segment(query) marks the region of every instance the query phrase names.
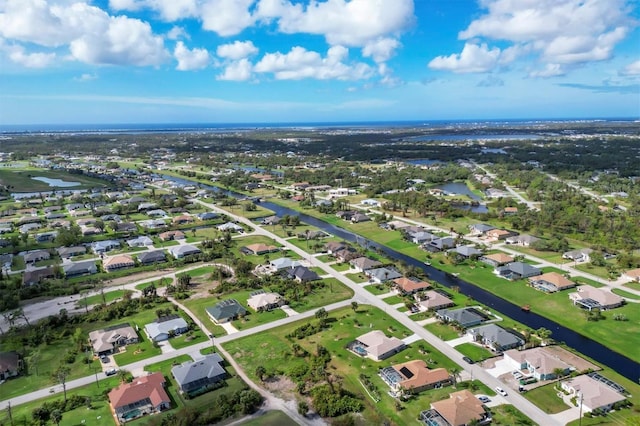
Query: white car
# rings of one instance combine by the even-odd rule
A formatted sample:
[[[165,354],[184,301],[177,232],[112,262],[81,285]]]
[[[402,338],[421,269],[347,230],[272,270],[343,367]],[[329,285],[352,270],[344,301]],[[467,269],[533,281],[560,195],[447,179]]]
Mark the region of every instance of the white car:
[[[507,396],[508,395],[506,391],[500,387],[495,387],[496,392],[499,394],[503,396]]]

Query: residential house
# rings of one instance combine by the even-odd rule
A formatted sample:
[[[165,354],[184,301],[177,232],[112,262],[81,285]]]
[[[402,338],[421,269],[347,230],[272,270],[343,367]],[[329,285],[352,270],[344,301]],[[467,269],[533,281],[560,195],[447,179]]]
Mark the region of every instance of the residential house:
[[[415,244],[424,244],[439,238],[437,236],[428,232],[424,231],[420,231],[416,232],[413,232],[405,234],[409,240]]]
[[[108,394],[111,407],[116,416],[118,421],[124,423],[142,416],[163,411],[171,407],[171,401],[165,390],[166,380],[161,372],[157,372],[148,375],[136,378],[130,383],[124,383],[111,390]]]
[[[402,231],[402,230],[411,226],[410,224],[398,220],[394,220],[389,222],[388,221],[387,225],[389,229]]]
[[[101,330],[96,330],[89,333],[89,340],[95,355],[99,356],[116,352],[119,347],[140,342],[136,331],[127,323],[115,325]]]
[[[593,251],[593,249],[587,248],[579,249],[563,253],[562,257],[565,259],[576,262],[590,262],[590,255]]]
[[[330,189],[329,192],[329,198],[346,197],[344,196],[354,195],[358,193],[355,189],[345,188],[336,188],[334,189]]]
[[[365,274],[369,277],[369,281],[375,283],[383,283],[387,281],[396,279],[402,277],[402,274],[392,267],[383,267],[379,268],[366,270]]]
[[[337,217],[346,221],[350,221],[355,214],[356,216],[357,212],[354,210],[348,210],[346,211],[340,211],[336,212],[336,217]]]
[[[382,263],[376,260],[371,259],[366,257],[359,257],[349,261],[351,268],[352,268],[359,272],[364,272],[382,265]]]
[[[534,276],[539,275],[542,273],[540,269],[523,262],[512,262],[508,264],[497,268],[493,271],[499,276],[511,280],[517,280]]]
[[[161,241],[165,241],[182,240],[186,238],[184,232],[178,230],[175,230],[171,231],[167,231],[159,234],[158,236]]]
[[[270,269],[275,272],[282,270],[291,269],[301,265],[300,261],[290,259],[285,257],[272,260],[269,263]]]
[[[137,197],[132,197],[129,201],[130,204],[135,202],[131,200],[135,199],[134,198],[137,200],[134,200],[140,203],[137,208],[138,212],[147,211],[152,211],[157,208],[157,204],[154,202],[143,202],[145,198]]]
[[[333,241],[325,243],[324,247],[327,253],[330,254],[334,254],[339,251],[343,250],[349,246],[346,243],[342,242],[336,242]]]
[[[116,224],[116,228],[115,231],[120,232],[133,232],[137,230],[137,225],[133,222],[120,222]],[[164,221],[158,221],[161,222],[161,226],[165,226]],[[155,221],[146,221],[149,222],[157,222]],[[148,226],[147,228],[152,229],[150,228],[153,228]]]
[[[78,219],[76,222],[77,225],[81,227],[84,227],[97,224],[98,219],[96,218],[86,218],[84,219]]]
[[[466,331],[468,335],[472,336],[477,343],[481,343],[492,351],[500,353],[510,349],[521,347],[525,344],[525,340],[521,337],[495,324],[487,324],[482,326],[471,328]]]
[[[34,237],[35,241],[39,243],[51,242],[55,240],[59,232],[55,231],[50,231],[52,232],[47,232],[35,234]]]
[[[469,226],[469,228],[471,232],[469,233],[476,235],[483,235],[487,232],[496,229],[494,226],[482,223],[477,223],[479,224],[474,224]]]
[[[227,222],[225,223],[217,226],[217,229],[221,231],[225,231],[243,233],[245,229],[241,226],[235,223],[231,222]]]
[[[489,318],[474,308],[461,308],[456,310],[443,309],[436,311],[436,317],[447,323],[458,323],[461,327],[466,328],[472,327],[480,324]]]
[[[505,207],[502,211],[503,216],[509,216],[514,215],[518,213],[518,208],[516,207]]]
[[[75,262],[70,262],[63,265],[63,270],[66,277],[68,278],[85,275],[91,275],[97,273],[98,269],[95,260],[87,260],[83,261]]]
[[[189,215],[183,214],[184,215],[177,216],[172,219],[172,222],[177,225],[182,225],[192,223],[195,221],[193,217]]]
[[[168,340],[170,337],[182,334],[189,330],[189,325],[183,318],[177,315],[170,315],[158,318],[155,321],[144,326],[146,334],[152,341],[156,342]]]
[[[180,259],[184,258],[188,256],[200,254],[201,250],[193,245],[187,244],[182,245],[169,247],[168,250],[171,255],[176,259]]]
[[[495,253],[482,256],[479,260],[494,267],[498,267],[513,262],[514,258],[511,256],[501,252],[499,253]]]
[[[226,378],[227,374],[223,366],[224,361],[218,353],[212,353],[194,361],[188,361],[172,367],[171,372],[181,392],[188,394],[198,395],[205,392],[210,389],[214,388]]]
[[[585,412],[591,412],[597,409],[607,412],[611,410],[615,404],[625,400],[625,396],[615,390],[606,384],[588,375],[581,375],[561,382],[561,387],[564,391],[568,392],[570,396],[574,396],[577,403],[582,403],[582,410]]]
[[[61,219],[66,217],[66,214],[62,213],[63,212],[59,212],[57,213],[49,213],[44,216],[47,220]]]
[[[315,272],[304,266],[299,265],[287,271],[288,277],[297,281],[298,282],[303,283],[312,281],[316,281],[320,279],[320,276]]]
[[[518,245],[526,247],[529,247],[540,240],[540,238],[529,235],[524,234],[520,235],[516,235],[505,238],[505,243],[508,244]]]
[[[405,347],[405,343],[401,340],[395,337],[388,337],[381,331],[377,330],[373,330],[359,337],[347,346],[348,349],[358,355],[364,357],[368,357],[376,361],[382,360],[402,351]]]
[[[528,376],[533,377],[539,381],[555,379],[560,371],[564,375],[569,374],[572,368],[569,364],[551,352],[545,347],[538,347],[521,351],[514,349],[504,352],[504,360],[514,369],[523,371]]]
[[[140,221],[139,224],[144,228],[151,230],[161,229],[167,227],[166,222],[162,219],[150,219],[148,220]],[[121,224],[118,224],[119,229]]]
[[[110,251],[115,249],[120,248],[120,241],[116,240],[106,240],[102,241],[98,241],[91,244],[92,249],[94,253],[99,254],[103,254]]]
[[[431,288],[431,284],[427,282],[414,277],[400,277],[393,280],[393,285],[396,290],[403,295],[415,294],[415,293],[426,290]]]
[[[598,288],[588,285],[582,285],[577,287],[577,291],[569,294],[569,298],[574,302],[572,303],[590,311],[595,308],[603,310],[615,308],[621,306],[624,302],[623,298],[609,291]]]
[[[25,234],[29,233],[30,231],[38,229],[42,227],[42,225],[38,223],[26,223],[28,224],[21,225],[18,229],[20,233]]]
[[[106,272],[111,272],[117,270],[131,268],[135,266],[135,261],[130,255],[122,254],[120,255],[116,255],[108,258],[103,261],[103,266]]]
[[[372,207],[379,207],[381,206],[380,202],[374,199],[365,199],[361,201],[361,203],[362,205]]]
[[[379,374],[385,383],[387,383],[393,392],[400,392],[405,390],[415,394],[425,390],[452,384],[451,375],[443,368],[429,369],[425,360],[413,360],[407,362],[383,368],[379,370]]]
[[[45,280],[55,278],[55,271],[53,267],[46,267],[40,269],[26,270],[23,274],[22,281],[23,285],[32,285],[41,283]]]
[[[265,311],[269,311],[273,309],[277,309],[285,303],[285,301],[280,294],[270,292],[268,293],[263,290],[260,290],[250,293],[250,296],[246,304],[257,312]]]
[[[442,251],[451,248],[455,247],[455,239],[450,237],[444,237],[442,238],[438,238],[434,240],[430,241],[426,244],[423,245],[423,247],[436,251]]]
[[[359,213],[355,213],[350,219],[352,223],[359,223],[364,222],[371,221],[371,218],[365,214]]]
[[[4,381],[10,378],[18,376],[23,369],[23,361],[19,354],[14,351],[9,352],[0,352],[0,380]]]
[[[205,212],[197,214],[197,217],[201,220],[205,221],[207,220],[211,220],[215,219],[219,217],[218,213],[212,212]]]
[[[257,244],[252,244],[241,248],[240,251],[245,254],[252,255],[262,255],[266,254],[280,251],[280,248],[275,246],[261,243],[255,243]]]
[[[127,240],[126,242],[129,247],[141,247],[152,246],[153,244],[153,240],[147,236],[139,236],[139,237]]]
[[[279,224],[281,220],[281,218],[277,216],[273,215],[274,216],[271,216],[264,218],[261,222],[262,225],[270,226],[274,226]]]
[[[636,269],[628,270],[623,274],[625,278],[631,280],[629,281],[633,281],[640,282],[640,268]]]
[[[70,247],[63,247],[57,248],[57,251],[59,255],[62,259],[68,259],[75,256],[78,256],[86,254],[86,247],[84,246],[74,246]]]
[[[448,399],[437,401],[431,403],[431,410],[427,410],[420,413],[420,419],[427,425],[467,426],[472,424],[483,425],[490,423],[491,419],[490,412],[486,411],[482,402],[472,393],[469,390],[465,389],[450,394]]]
[[[237,319],[238,317],[246,315],[247,311],[241,304],[234,299],[228,299],[220,302],[214,306],[205,308],[207,314],[214,323],[219,324],[231,321]]]
[[[49,250],[35,250],[23,254],[24,264],[32,264],[41,261],[50,259],[51,256]]]
[[[532,287],[544,292],[551,293],[575,287],[576,283],[568,279],[564,276],[556,272],[550,272],[541,275],[530,277],[529,282]]]
[[[517,235],[517,233],[510,231],[502,229],[495,229],[488,231],[484,234],[488,240],[497,241],[506,240],[506,238],[516,235]]]
[[[425,309],[429,311],[436,311],[444,309],[455,305],[452,300],[437,291],[430,290],[425,292],[416,294],[415,297],[419,305]]]
[[[333,253],[333,255],[336,259],[337,261],[342,262],[348,262],[353,259],[354,259],[361,256],[360,255],[356,249],[350,246],[347,247],[341,250],[339,250]]]
[[[482,255],[482,251],[475,248],[471,246],[459,246],[448,250],[447,253],[451,255],[452,254],[466,259],[470,258],[479,257]]]
[[[143,265],[149,265],[155,263],[160,263],[166,261],[166,255],[164,251],[160,250],[155,250],[153,251],[146,251],[138,253],[137,256],[138,261]]]
[[[0,254],[0,272],[3,268],[6,269],[10,269],[13,262],[13,254],[9,253],[4,253],[6,254]]]

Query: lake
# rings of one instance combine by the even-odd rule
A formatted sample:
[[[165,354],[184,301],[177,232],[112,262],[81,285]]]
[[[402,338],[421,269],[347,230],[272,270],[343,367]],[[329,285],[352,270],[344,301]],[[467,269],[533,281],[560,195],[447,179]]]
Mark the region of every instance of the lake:
[[[79,186],[82,184],[79,182],[69,181],[65,181],[61,179],[55,179],[44,177],[32,177],[32,179],[46,183],[51,187],[61,187],[63,188]]]

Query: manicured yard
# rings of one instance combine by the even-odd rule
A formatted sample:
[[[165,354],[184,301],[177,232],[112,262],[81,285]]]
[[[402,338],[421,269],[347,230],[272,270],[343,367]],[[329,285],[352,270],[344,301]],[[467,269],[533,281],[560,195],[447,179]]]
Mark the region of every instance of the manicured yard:
[[[193,345],[209,340],[209,338],[203,331],[198,329],[199,330],[193,330],[188,333],[183,334],[178,336],[172,337],[169,341],[171,345],[174,349],[179,349],[184,347]]]
[[[398,295],[393,295],[395,296],[386,297],[388,298],[383,299],[384,302],[390,305],[394,305],[405,302],[405,299],[402,297]]]
[[[472,343],[463,343],[463,344],[456,346],[455,349],[462,354],[470,358],[475,362],[479,362],[494,356],[490,351],[484,348]]]
[[[364,283],[368,281],[368,278],[362,273],[349,273],[344,275],[356,283]]]
[[[452,326],[438,322],[434,323],[431,323],[424,326],[424,328],[431,332],[436,336],[445,341],[455,339],[460,337],[459,332],[455,330]]]
[[[352,267],[348,264],[350,263],[335,263],[329,266],[336,270],[341,272],[350,270],[351,268]]]
[[[389,292],[390,291],[389,287],[388,287],[383,284],[372,284],[364,287],[366,290],[375,295],[385,294]]]
[[[291,308],[299,312],[303,312],[319,308],[328,304],[330,304],[353,297],[353,291],[349,288],[334,278],[323,279],[324,285],[320,288],[315,290],[310,294],[304,297],[299,301],[290,303]]]
[[[559,391],[555,388],[555,384],[548,384],[550,385],[543,386],[530,390],[523,394],[525,398],[532,402],[539,408],[549,414],[555,414],[572,408],[565,404],[561,398],[557,396]]]
[[[604,279],[610,279],[610,273],[606,267],[595,266],[590,263],[581,263],[573,266],[578,270],[589,273]]]
[[[622,297],[628,298],[634,300],[640,300],[640,296],[636,294],[628,292],[624,290],[617,288],[611,289],[613,293],[618,295]]]
[[[366,424],[381,424],[384,419],[389,419],[397,424],[413,424],[419,412],[429,405],[430,401],[446,398],[454,390],[450,387],[423,392],[420,396],[403,404],[404,410],[395,411],[394,400],[386,394],[388,388],[377,374],[379,368],[414,359],[425,359],[431,368],[439,367],[450,368],[454,367],[451,361],[425,342],[414,343],[403,351],[381,362],[375,362],[367,358],[360,357],[346,350],[345,346],[357,337],[371,330],[378,329],[400,338],[406,337],[410,332],[378,309],[362,304],[356,314],[349,307],[329,313],[330,330],[309,336],[300,340],[296,339],[290,340],[284,337],[302,324],[317,321],[313,319],[307,319],[262,333],[227,343],[224,346],[250,376],[256,380],[255,371],[257,366],[264,366],[268,375],[284,373],[307,362],[305,358],[296,357],[291,354],[293,342],[298,344],[309,352],[313,352],[318,344],[325,346],[332,356],[328,369],[342,378],[343,387],[360,397],[366,408],[362,411]],[[376,404],[367,395],[359,380],[359,374],[365,374],[378,390],[381,400]],[[422,355],[418,350],[419,346],[424,347],[426,352]],[[287,359],[286,365],[281,361]]]
[[[491,425],[505,426],[522,425],[526,425],[533,424],[530,419],[515,407],[509,404],[501,405],[491,408],[492,416],[492,421]]]

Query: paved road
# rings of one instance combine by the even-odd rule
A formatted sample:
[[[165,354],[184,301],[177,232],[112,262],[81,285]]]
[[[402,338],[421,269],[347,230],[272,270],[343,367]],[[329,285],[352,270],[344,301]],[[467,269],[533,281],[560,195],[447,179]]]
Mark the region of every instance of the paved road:
[[[501,183],[503,184],[505,188],[513,197],[517,199],[522,203],[527,205],[529,209],[536,210],[540,210],[540,206],[539,203],[527,200],[519,193],[513,188],[502,181]],[[471,161],[474,166],[480,169],[486,173],[491,179],[496,180],[497,176],[489,171],[483,166],[480,165],[473,161]]]

